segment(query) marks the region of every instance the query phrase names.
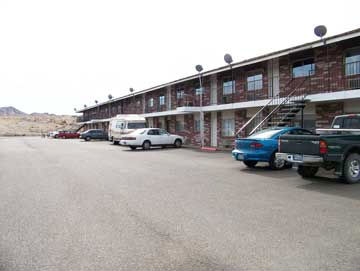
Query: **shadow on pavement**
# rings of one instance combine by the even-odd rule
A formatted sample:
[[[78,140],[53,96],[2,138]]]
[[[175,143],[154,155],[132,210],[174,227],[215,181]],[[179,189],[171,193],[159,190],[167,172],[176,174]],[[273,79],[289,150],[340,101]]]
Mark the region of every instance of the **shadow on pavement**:
[[[338,178],[332,178],[320,176],[314,176],[316,177],[306,179],[307,181],[311,181],[311,183],[298,186],[298,188],[306,190],[320,192],[320,193],[334,195],[351,199],[360,200],[360,183],[356,184],[348,184]]]

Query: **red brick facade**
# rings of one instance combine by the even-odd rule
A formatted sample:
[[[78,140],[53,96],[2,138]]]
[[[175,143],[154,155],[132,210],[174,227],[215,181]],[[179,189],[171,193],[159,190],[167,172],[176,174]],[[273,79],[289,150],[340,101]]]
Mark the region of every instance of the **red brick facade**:
[[[278,77],[269,77],[272,71],[269,71],[270,60],[263,61],[216,73],[202,78],[203,90],[202,103],[204,107],[211,105],[213,100],[217,101],[217,105],[268,99],[271,90],[269,82],[279,79],[280,96],[286,96],[296,87],[300,86],[306,94],[321,93],[354,89],[354,82],[360,82],[359,74],[349,76],[345,75],[344,61],[347,50],[360,45],[360,38],[353,38],[344,41],[301,51],[285,55],[278,58]],[[195,89],[199,87],[199,81],[197,77],[147,92],[123,98],[85,110],[83,116],[84,121],[95,119],[106,119],[121,114],[147,114],[168,111],[175,112],[180,107],[195,107],[200,105],[200,96],[195,94]],[[176,118],[173,114],[163,117],[165,122],[162,126],[172,133],[180,134],[187,138],[187,143],[194,145],[199,145],[201,135],[195,129],[195,113],[188,112],[183,114],[184,122],[184,130],[176,132]],[[335,115],[343,113],[343,102],[336,103],[316,104],[316,127],[328,127]],[[293,64],[307,59],[313,59],[315,69],[312,75],[308,77],[293,78]],[[216,139],[218,147],[228,147],[234,139],[234,136],[227,137],[222,135],[222,111],[216,111]],[[211,117],[211,112],[204,112],[204,137],[205,145],[211,145],[214,134],[214,121]],[[233,110],[234,114],[235,132],[248,120],[247,109]],[[262,74],[262,89],[249,91],[247,81],[249,76],[257,75]],[[235,80],[234,94],[223,95],[223,82]],[[153,117],[153,126],[160,126],[159,117]],[[160,95],[165,97],[164,105],[160,105]],[[183,96],[178,99],[177,95],[178,91],[183,91]],[[149,106],[149,99],[153,99],[153,106]],[[216,89],[216,97],[212,94]],[[359,81],[350,81],[354,79]]]

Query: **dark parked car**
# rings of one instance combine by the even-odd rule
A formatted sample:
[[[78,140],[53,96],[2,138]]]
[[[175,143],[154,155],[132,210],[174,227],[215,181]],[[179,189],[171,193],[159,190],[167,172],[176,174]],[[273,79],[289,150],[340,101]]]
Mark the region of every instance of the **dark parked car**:
[[[80,138],[86,140],[84,141],[89,141],[93,139],[108,140],[108,133],[100,129],[90,129],[80,134]]]
[[[59,132],[56,136],[56,138],[61,138],[65,139],[74,138],[79,138],[80,134],[76,132],[72,131],[59,131]]]

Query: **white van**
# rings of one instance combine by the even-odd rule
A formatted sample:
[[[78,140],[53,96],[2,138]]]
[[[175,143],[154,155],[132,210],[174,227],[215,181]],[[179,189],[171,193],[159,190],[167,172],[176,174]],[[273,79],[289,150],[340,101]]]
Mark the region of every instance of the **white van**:
[[[146,128],[146,120],[144,116],[133,114],[120,114],[113,118],[111,118],[109,125],[109,130],[108,132],[109,138],[114,144],[118,144],[124,134],[127,134],[141,128]]]

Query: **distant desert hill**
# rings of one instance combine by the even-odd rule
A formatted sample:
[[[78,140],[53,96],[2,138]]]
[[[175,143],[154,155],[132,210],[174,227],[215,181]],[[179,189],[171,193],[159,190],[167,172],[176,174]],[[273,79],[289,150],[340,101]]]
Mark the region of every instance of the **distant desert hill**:
[[[11,107],[0,107],[0,136],[9,136],[26,135],[33,136],[40,135],[46,133],[50,131],[61,130],[75,130],[79,127],[76,123],[76,116],[63,115],[59,115],[44,113],[38,113],[26,114],[15,108],[10,106]]]
[[[0,107],[0,116],[8,116],[21,115],[25,115],[27,114],[19,110],[14,107],[10,106],[7,107]]]

